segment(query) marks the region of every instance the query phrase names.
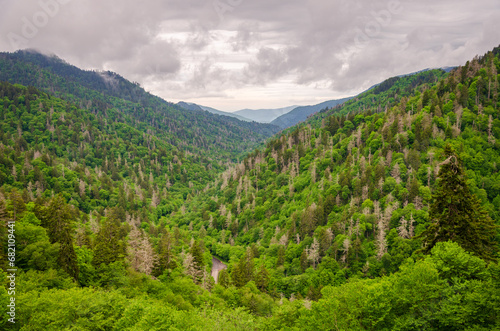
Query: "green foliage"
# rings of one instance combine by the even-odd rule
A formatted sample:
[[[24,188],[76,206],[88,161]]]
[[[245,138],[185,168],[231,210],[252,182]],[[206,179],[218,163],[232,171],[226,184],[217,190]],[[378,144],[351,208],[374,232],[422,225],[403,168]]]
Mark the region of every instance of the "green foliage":
[[[432,255],[423,260],[415,262],[409,260],[398,273],[384,278],[355,280],[339,287],[327,287],[322,291],[323,297],[309,310],[303,306],[288,306],[291,312],[286,313],[282,308],[272,319],[272,326],[283,325],[283,317],[288,316],[287,325],[302,329],[323,329],[325,325],[331,325],[340,330],[369,329],[406,330],[420,328],[433,330],[452,329],[456,330],[469,329],[490,329],[498,327],[498,296],[500,288],[495,277],[498,267],[493,263],[488,270],[479,258],[472,257],[455,243],[440,243],[432,251]],[[471,267],[476,277],[471,277]]]
[[[238,288],[242,287],[250,281],[254,280],[254,265],[252,260],[253,256],[250,250],[247,250],[246,254],[242,257],[236,265],[234,265],[231,275],[233,284]]]
[[[481,206],[479,200],[471,193],[466,181],[466,177],[459,158],[453,151],[450,145],[446,145],[444,152],[445,161],[440,164],[437,187],[433,196],[434,201],[431,208],[429,217],[434,221],[419,237],[423,240],[424,246],[423,251],[428,252],[439,242],[451,240],[455,241],[463,248],[486,260],[494,260],[497,252],[497,244],[494,240],[497,232],[497,227],[487,213]]]
[[[19,51],[15,53],[0,53],[0,80],[34,87],[54,93],[58,96],[72,102],[84,102],[89,110],[103,115],[107,118],[128,124],[143,132],[150,130],[156,136],[178,147],[200,155],[207,153],[220,160],[235,159],[243,152],[255,146],[262,140],[277,132],[279,128],[271,125],[252,122],[243,122],[231,117],[215,115],[207,112],[193,111],[178,107],[150,94],[136,84],[128,81],[116,73],[108,72],[83,71],[55,57],[47,57],[39,53],[28,51]],[[132,142],[141,141],[141,137],[134,137]],[[189,145],[185,147],[184,141],[190,141]]]
[[[15,220],[20,293],[18,329],[101,329],[106,330],[215,329],[327,329],[499,329],[499,268],[496,262],[499,238],[494,223],[500,221],[500,178],[498,173],[500,142],[499,84],[500,54],[497,50],[447,74],[436,70],[391,79],[341,105],[324,111],[270,139],[266,145],[243,157],[275,129],[180,109],[149,94],[115,74],[85,72],[54,59],[27,52],[0,55],[0,79],[36,85],[42,90],[0,82],[0,221]],[[137,272],[127,254],[135,244],[132,234],[140,232],[149,245],[148,257],[154,266],[151,276]],[[226,263],[215,286],[209,272],[213,255]],[[7,238],[7,227],[1,226],[0,237]],[[113,90],[102,77],[117,83]],[[5,294],[0,290],[0,301],[5,302]],[[456,151],[452,156],[448,144]]]
[[[55,243],[59,244],[58,263],[68,274],[76,280],[78,280],[79,270],[77,262],[77,257],[73,245],[73,239],[71,233],[72,220],[74,217],[75,212],[67,205],[61,194],[51,199],[47,206],[38,206],[37,213],[42,225],[47,228],[50,241],[53,245]]]
[[[9,288],[8,284],[9,280],[7,277],[8,275],[7,273],[0,269],[0,276],[2,280],[0,288],[0,302],[1,306],[0,311],[1,315],[0,320],[0,327],[7,329],[9,324],[12,324],[7,320],[13,317],[6,313],[10,312],[10,307],[7,306],[11,303],[11,296],[6,288]]]
[[[81,286],[90,286],[95,284],[96,273],[94,265],[92,265],[93,255],[93,251],[85,246],[80,247],[75,247],[75,252],[77,256],[79,274],[78,280]]]
[[[124,228],[121,224],[122,222],[120,212],[118,209],[113,209],[104,220],[104,222],[96,236],[96,244],[94,248],[94,256],[92,262],[94,266],[99,268],[103,265],[108,265],[117,262],[123,261],[126,251],[126,247],[125,238],[126,232]]]

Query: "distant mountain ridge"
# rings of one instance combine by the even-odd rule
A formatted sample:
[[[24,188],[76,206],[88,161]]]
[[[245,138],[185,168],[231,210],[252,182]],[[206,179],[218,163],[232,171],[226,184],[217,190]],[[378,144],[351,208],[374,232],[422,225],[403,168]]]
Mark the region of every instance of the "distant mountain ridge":
[[[193,103],[191,103],[182,101],[175,104],[185,109],[197,111],[206,111],[211,113],[214,114],[222,116],[227,116],[239,119],[239,120],[247,122],[251,122],[252,120],[236,114],[222,111],[213,108],[200,105]]]
[[[295,105],[281,108],[271,109],[244,109],[233,112],[229,112],[221,111],[217,109],[193,103],[181,101],[176,104],[176,105],[185,109],[193,110],[198,111],[207,111],[211,113],[223,116],[227,116],[236,118],[243,121],[252,121],[265,124],[269,124],[270,123],[277,118],[286,114],[301,106]]]
[[[233,113],[250,119],[257,122],[264,123],[271,123],[275,119],[289,112],[298,107],[299,106],[293,105],[295,106],[290,106],[281,108],[273,109],[245,109],[239,110]]]
[[[326,109],[332,108],[345,102],[353,98],[351,97],[347,98],[342,98],[344,99],[326,101],[317,105],[305,106],[296,107],[291,111],[277,118],[270,123],[284,129],[293,126],[305,120],[310,116],[319,111]]]
[[[116,73],[108,71],[104,72],[80,69],[55,56],[48,56],[32,50],[26,50],[13,53],[0,53],[0,81],[35,87],[53,96],[59,97],[93,113],[126,124],[155,136],[177,148],[196,155],[210,155],[214,159],[222,158],[224,154],[235,161],[239,153],[244,154],[272,135],[279,131],[278,127],[272,125],[252,122],[245,122],[229,116],[220,116],[207,112],[188,110],[147,92],[137,83],[131,82]]]
[[[338,106],[360,95],[369,91],[377,93],[383,91],[391,86],[399,79],[431,71],[436,69],[427,68],[422,70],[389,78],[380,83],[374,85],[365,91],[355,96],[340,99],[330,100],[315,105],[301,106],[291,106],[274,109],[243,109],[230,113],[192,103],[182,102],[176,104],[186,109],[202,111],[203,110],[219,115],[234,117],[244,121],[254,121],[260,123],[269,123],[282,129],[286,129],[294,126],[306,120],[312,115],[323,110],[327,110]],[[441,70],[447,73],[456,68],[455,66],[446,66],[436,70]]]

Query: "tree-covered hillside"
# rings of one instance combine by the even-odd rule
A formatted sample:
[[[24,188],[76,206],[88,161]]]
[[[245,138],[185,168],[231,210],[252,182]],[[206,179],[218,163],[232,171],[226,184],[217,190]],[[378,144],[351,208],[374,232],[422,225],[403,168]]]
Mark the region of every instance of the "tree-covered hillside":
[[[450,143],[460,156],[466,169],[469,185],[493,219],[499,220],[500,180],[498,176],[500,124],[497,108],[499,59],[490,53],[485,57],[477,59],[456,70],[436,84],[426,79],[412,93],[404,95],[401,91],[395,93],[394,105],[385,111],[374,101],[369,108],[361,106],[386,90],[383,85],[342,107],[332,110],[329,118],[323,113],[311,119],[309,125],[303,125],[269,142],[265,150],[257,150],[239,164],[226,171],[215,185],[198,199],[207,199],[204,209],[172,220],[177,224],[203,219],[202,225],[214,232],[218,247],[228,242],[244,246],[252,244],[272,248],[274,253],[288,249],[289,245],[300,247],[299,252],[308,247],[315,238],[322,244],[320,258],[332,249],[337,260],[343,259],[350,271],[361,270],[368,264],[374,275],[397,270],[397,263],[388,270],[380,260],[391,247],[376,243],[384,228],[383,234],[393,240],[400,236],[397,229],[403,219],[412,226],[414,234],[420,233],[429,222],[428,213],[436,183],[445,145]],[[296,256],[284,265],[284,274],[302,274],[299,265],[300,256]],[[353,102],[362,108],[355,112]],[[419,242],[408,240],[417,248]],[[227,259],[231,255],[218,254]],[[395,89],[393,84],[387,91]]]
[[[417,258],[423,242],[418,237],[433,221],[432,207],[440,180],[439,171],[447,157],[444,151],[447,144],[455,152],[465,170],[465,180],[472,193],[479,201],[476,207],[482,209],[491,224],[500,222],[500,199],[499,154],[500,122],[498,103],[500,61],[493,52],[477,58],[447,75],[441,71],[432,71],[388,81],[341,106],[313,117],[306,123],[270,141],[265,149],[256,151],[224,173],[216,184],[195,199],[196,210],[169,218],[168,224],[184,224],[203,234],[205,243],[212,253],[230,263],[227,286],[242,286],[249,281],[260,283],[259,270],[265,270],[270,276],[261,288],[277,297],[317,299],[322,295],[321,289],[326,286],[338,286],[353,279],[382,277],[398,272],[409,258]],[[499,249],[494,245],[470,252],[482,257],[492,253],[497,257]],[[489,229],[489,239],[498,244],[499,239],[495,228]],[[246,269],[244,261],[251,261],[251,272]],[[245,269],[246,277],[240,276]]]
[[[86,213],[118,205],[127,210],[138,210],[144,207],[165,205],[170,212],[176,209],[172,195],[183,198],[203,188],[217,173],[222,167],[207,155],[196,155],[179,149],[153,135],[103,116],[96,115],[89,111],[80,109],[64,100],[50,96],[33,88],[2,83],[0,87],[1,121],[0,185],[27,191],[29,196],[33,198],[61,193],[73,204]]]
[[[342,98],[344,99],[333,100],[327,101],[316,105],[308,106],[301,106],[294,109],[288,113],[282,115],[271,122],[271,124],[276,125],[283,129],[285,129],[294,126],[299,123],[305,121],[306,119],[319,111],[329,109],[335,106],[342,104],[352,98]]]
[[[264,140],[278,131],[278,127],[262,123],[240,121],[234,118],[185,109],[165,101],[144,91],[138,84],[130,82],[114,72],[105,72],[85,71],[73,66],[54,56],[50,57],[33,51],[19,51],[15,53],[0,53],[0,81],[27,86],[33,86],[50,94],[72,102],[80,108],[88,110],[109,120],[124,123],[141,131],[147,132],[184,151],[207,156],[222,162],[235,161]]]
[[[86,94],[99,101],[98,93],[81,83],[56,92],[62,99],[32,87],[2,83],[0,89],[0,210],[3,262],[8,262],[7,237],[16,236],[16,325],[9,324],[3,311],[0,324],[15,330],[97,330],[159,330],[166,329],[261,330],[293,329],[372,330],[488,330],[500,327],[500,270],[498,266],[500,210],[500,61],[497,49],[450,72],[430,71],[389,80],[338,107],[316,114],[301,125],[285,130],[239,161],[237,156],[247,148],[235,149],[239,141],[248,141],[240,125],[227,146],[217,142],[218,121],[211,130],[188,126],[176,117],[168,133],[155,116],[176,109],[162,108],[142,116],[132,105],[148,108],[140,101],[100,95],[109,105],[100,110],[86,105]],[[215,256],[229,267],[219,272],[217,285],[209,274]],[[5,288],[0,288],[0,304],[6,312],[9,296]],[[40,77],[62,77],[42,68]],[[34,64],[20,62],[18,66],[27,70]],[[192,132],[199,140],[185,140]],[[212,138],[215,144],[201,152]]]

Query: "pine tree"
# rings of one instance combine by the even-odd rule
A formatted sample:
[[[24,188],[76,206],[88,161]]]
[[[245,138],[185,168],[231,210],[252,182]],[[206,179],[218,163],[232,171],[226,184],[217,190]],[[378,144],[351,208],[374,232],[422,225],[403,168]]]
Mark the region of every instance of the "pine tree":
[[[309,266],[309,262],[307,256],[306,249],[304,249],[301,254],[300,259],[300,263],[301,271],[304,272]]]
[[[196,271],[193,280],[197,281],[201,281],[201,280],[203,276],[203,272],[205,265],[203,259],[203,252],[199,241],[195,240],[197,241],[194,241],[190,249],[189,253],[192,257],[193,261],[192,262],[194,270]]]
[[[122,261],[126,254],[126,245],[125,240],[126,233],[121,224],[121,220],[120,211],[115,208],[109,212],[103,225],[99,230],[96,237],[96,244],[94,248],[94,257],[92,263],[94,266],[99,267],[102,263],[107,265],[117,261]]]
[[[263,264],[262,264],[260,268],[255,277],[255,283],[258,289],[263,292],[267,292],[267,289],[269,285],[270,276],[269,273]]]
[[[217,283],[222,286],[226,288],[230,286],[230,281],[229,274],[226,269],[221,269],[223,270],[220,270]]]
[[[169,232],[165,231],[162,236],[159,243],[158,248],[158,254],[157,267],[154,275],[157,276],[161,275],[165,270],[171,269],[175,269],[177,266],[177,262],[176,262],[173,250],[174,244],[174,240]]]
[[[47,230],[51,244],[58,243],[60,244],[58,259],[58,264],[72,277],[76,280],[78,280],[79,269],[76,255],[73,244],[73,238],[71,232],[71,225],[75,216],[69,205],[67,205],[62,195],[58,195],[52,198],[47,206],[38,208],[38,216],[40,219],[42,224]]]
[[[449,145],[446,145],[444,153],[446,160],[440,164],[437,187],[433,195],[433,201],[429,215],[433,223],[417,237],[423,240],[422,252],[427,253],[439,242],[448,241],[455,241],[464,249],[488,261],[494,260],[497,249],[497,245],[494,240],[498,228],[481,205],[476,196],[472,194],[466,182],[466,176],[459,158]]]

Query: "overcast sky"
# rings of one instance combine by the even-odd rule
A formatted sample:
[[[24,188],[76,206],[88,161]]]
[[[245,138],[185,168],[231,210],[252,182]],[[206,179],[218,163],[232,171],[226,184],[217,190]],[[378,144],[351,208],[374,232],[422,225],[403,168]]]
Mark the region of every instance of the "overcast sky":
[[[14,51],[20,48],[34,48],[46,53],[53,53],[80,68],[115,71],[130,80],[139,82],[145,89],[171,102],[184,101],[193,102],[227,111],[249,108],[271,108],[311,104],[356,94],[389,77],[428,68],[458,65],[500,44],[500,0],[226,0],[149,0],[145,1],[109,0],[0,0],[0,51]]]

